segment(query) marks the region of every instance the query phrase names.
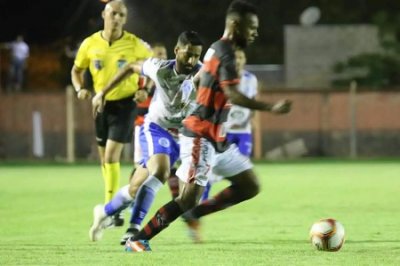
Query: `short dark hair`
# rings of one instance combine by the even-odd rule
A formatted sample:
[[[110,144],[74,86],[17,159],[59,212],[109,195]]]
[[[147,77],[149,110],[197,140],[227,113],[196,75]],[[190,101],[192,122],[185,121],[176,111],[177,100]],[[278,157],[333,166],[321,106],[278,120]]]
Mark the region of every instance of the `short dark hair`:
[[[242,17],[248,13],[256,15],[258,14],[257,12],[257,8],[251,3],[245,0],[234,0],[228,7],[226,15],[237,14],[241,16]]]
[[[203,45],[203,43],[198,33],[194,31],[185,31],[181,33],[178,38],[177,44],[182,46],[190,44],[191,45]]]
[[[166,47],[164,43],[160,42],[155,42],[151,44],[151,46],[152,48],[157,47],[164,47],[165,48]]]

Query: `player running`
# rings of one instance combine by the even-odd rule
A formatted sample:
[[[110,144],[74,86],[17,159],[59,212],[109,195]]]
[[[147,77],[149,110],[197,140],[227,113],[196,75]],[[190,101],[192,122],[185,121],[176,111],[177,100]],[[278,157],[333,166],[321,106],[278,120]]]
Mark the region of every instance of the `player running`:
[[[238,89],[239,77],[235,67],[235,56],[234,52],[236,48],[243,48],[254,41],[257,36],[258,20],[256,9],[253,5],[245,1],[236,0],[230,4],[226,16],[224,33],[221,39],[213,43],[204,57],[204,64],[200,73],[200,82],[196,99],[197,106],[193,113],[183,121],[184,125],[183,136],[180,140],[182,163],[176,174],[186,183],[181,192],[179,197],[162,206],[138,234],[127,240],[125,247],[126,251],[135,252],[147,251],[151,250],[148,241],[164,229],[186,211],[197,205],[207,183],[211,169],[216,174],[224,176],[230,181],[231,185],[206,202],[192,210],[194,220],[205,215],[219,211],[254,197],[259,193],[259,184],[258,179],[252,169],[253,167],[248,157],[242,155],[234,144],[229,145],[226,139],[226,134],[224,125],[232,103],[255,110],[268,111],[274,113],[288,113],[292,104],[288,101],[280,101],[274,104],[257,101],[244,96]]]
[[[104,93],[97,94],[93,100],[94,111],[101,107],[102,99],[111,88],[130,73],[141,73],[151,78],[156,84],[155,93],[149,108],[149,112],[145,118],[145,122],[140,132],[140,141],[144,159],[141,167],[138,167],[133,178],[131,179],[130,184],[120,189],[114,198],[104,206],[98,204],[94,209],[94,220],[89,232],[89,236],[92,241],[97,241],[101,238],[102,232],[111,216],[123,209],[136,197],[133,214],[136,218],[135,225],[137,230],[148,211],[154,199],[155,195],[169,176],[171,167],[179,157],[179,146],[175,134],[182,126],[182,120],[186,117],[195,96],[192,86],[185,86],[191,83],[189,79],[201,68],[199,61],[202,50],[202,43],[197,33],[192,31],[185,31],[179,37],[175,48],[176,60],[148,59],[142,65],[132,64],[117,75],[111,84],[104,89]]]

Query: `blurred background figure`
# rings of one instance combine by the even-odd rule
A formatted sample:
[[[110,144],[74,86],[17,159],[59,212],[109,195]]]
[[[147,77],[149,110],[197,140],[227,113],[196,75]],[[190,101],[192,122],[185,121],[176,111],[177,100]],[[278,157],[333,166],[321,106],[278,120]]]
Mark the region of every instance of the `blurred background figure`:
[[[62,80],[63,84],[64,89],[67,85],[71,84],[71,75],[70,73],[72,68],[74,64],[74,60],[78,51],[80,43],[75,40],[70,36],[68,36],[64,39],[63,44],[63,48],[62,46],[63,51],[61,55]]]
[[[0,46],[3,48],[9,49],[11,58],[10,63],[8,76],[7,83],[6,87],[8,92],[15,91],[20,91],[22,87],[24,80],[24,74],[26,66],[26,62],[29,56],[29,48],[28,44],[24,40],[23,35],[18,35],[15,41],[3,44]]]

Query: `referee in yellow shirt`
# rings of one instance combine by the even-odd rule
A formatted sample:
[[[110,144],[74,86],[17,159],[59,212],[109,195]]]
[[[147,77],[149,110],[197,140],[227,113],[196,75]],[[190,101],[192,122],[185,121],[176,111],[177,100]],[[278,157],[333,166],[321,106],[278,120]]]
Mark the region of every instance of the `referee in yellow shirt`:
[[[72,83],[80,100],[89,99],[91,95],[90,91],[84,88],[84,72],[88,67],[93,78],[94,89],[97,94],[126,63],[145,60],[152,55],[151,49],[144,41],[132,34],[123,30],[127,17],[127,8],[121,0],[114,0],[107,3],[102,13],[104,21],[104,29],[88,37],[83,41],[79,49],[71,72]],[[96,138],[102,167],[102,171],[105,183],[105,202],[109,201],[120,187],[120,158],[124,143],[129,143],[132,137],[136,103],[132,100],[138,88],[138,75],[134,74],[119,84],[116,89],[107,94],[105,107],[103,112],[97,114],[95,120]],[[115,226],[122,225],[123,220],[115,218]]]

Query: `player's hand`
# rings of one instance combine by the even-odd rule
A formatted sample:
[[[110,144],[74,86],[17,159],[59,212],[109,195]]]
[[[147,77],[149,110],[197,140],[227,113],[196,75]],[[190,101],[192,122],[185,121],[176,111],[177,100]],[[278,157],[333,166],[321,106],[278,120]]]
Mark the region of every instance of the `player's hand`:
[[[105,101],[104,100],[104,95],[102,92],[98,92],[92,99],[92,111],[93,117],[96,117],[98,113],[102,112],[104,108]]]
[[[281,100],[277,102],[272,106],[271,111],[272,113],[277,114],[285,114],[290,112],[291,111],[291,107],[292,103],[290,100],[284,99],[286,100]]]
[[[90,99],[91,97],[91,92],[89,90],[85,89],[80,89],[77,93],[77,97],[78,99],[83,100]]]
[[[143,90],[140,90],[136,91],[136,92],[134,96],[134,101],[138,102],[136,103],[141,103],[145,101],[148,97],[148,93],[147,91],[142,89]]]

